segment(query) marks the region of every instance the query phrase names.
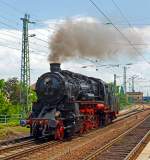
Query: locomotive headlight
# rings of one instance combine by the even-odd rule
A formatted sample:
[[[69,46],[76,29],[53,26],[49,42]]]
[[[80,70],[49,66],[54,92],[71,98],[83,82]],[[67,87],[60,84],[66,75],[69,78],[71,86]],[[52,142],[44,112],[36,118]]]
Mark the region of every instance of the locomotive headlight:
[[[51,81],[52,80],[48,77],[46,77],[44,81],[45,86],[46,85],[49,85]]]

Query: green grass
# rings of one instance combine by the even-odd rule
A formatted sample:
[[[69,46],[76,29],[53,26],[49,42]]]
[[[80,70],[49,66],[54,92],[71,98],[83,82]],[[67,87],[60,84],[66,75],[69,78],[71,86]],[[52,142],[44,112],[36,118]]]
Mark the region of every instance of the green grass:
[[[20,127],[22,126],[16,125],[17,124],[10,122],[12,123],[5,124],[7,125],[3,124],[0,124],[0,140],[6,139],[11,137],[14,138],[12,137],[22,136],[29,133],[29,128],[25,127]]]
[[[29,131],[30,129],[26,127],[16,126],[18,127],[13,127],[13,129],[17,132],[25,133],[29,133]]]

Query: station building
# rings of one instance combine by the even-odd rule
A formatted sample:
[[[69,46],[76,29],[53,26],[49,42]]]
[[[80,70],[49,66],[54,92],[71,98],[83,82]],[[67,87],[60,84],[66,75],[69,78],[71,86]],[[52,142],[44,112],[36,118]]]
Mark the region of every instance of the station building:
[[[126,97],[128,101],[128,102],[135,103],[139,103],[143,102],[143,92],[126,92]]]

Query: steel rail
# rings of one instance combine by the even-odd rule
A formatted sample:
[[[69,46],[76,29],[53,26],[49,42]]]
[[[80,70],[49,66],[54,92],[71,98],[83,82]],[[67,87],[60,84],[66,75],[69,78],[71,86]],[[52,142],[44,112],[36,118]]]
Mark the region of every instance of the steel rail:
[[[0,147],[4,145],[14,144],[15,143],[19,143],[23,141],[29,140],[33,138],[32,136],[27,136],[25,137],[17,138],[9,140],[1,141],[0,143]]]
[[[14,145],[10,145],[6,147],[7,146],[2,146],[4,147],[0,148],[0,155],[5,152],[8,152],[19,148],[23,146],[23,147],[29,145],[30,143],[30,145],[34,143],[35,142],[33,138],[32,140],[28,140],[20,143],[15,143]]]
[[[124,160],[129,160],[133,159],[133,158],[141,147],[145,144],[145,142],[148,138],[150,135],[150,129],[147,133],[142,139],[135,147],[127,156]]]
[[[149,118],[150,118],[150,114],[145,118],[143,119],[145,120],[143,120],[137,124],[133,127],[128,130],[119,136],[108,143],[102,147],[98,149],[94,152],[93,152],[83,159],[84,160],[91,160],[97,157],[99,156],[97,155],[99,155],[104,151],[105,151],[109,148],[114,144],[119,141],[120,141],[121,137],[122,138],[129,133],[135,129]]]
[[[44,149],[50,147],[48,146],[52,146],[59,143],[60,142],[52,141],[50,142],[49,142],[42,144],[37,144],[37,145],[33,147],[25,148],[25,149],[21,151],[21,149],[19,152],[13,153],[10,155],[4,156],[6,157],[1,157],[0,159],[3,160],[7,160],[18,159],[24,156],[25,155],[29,154],[33,152],[38,151],[41,149],[43,150]]]

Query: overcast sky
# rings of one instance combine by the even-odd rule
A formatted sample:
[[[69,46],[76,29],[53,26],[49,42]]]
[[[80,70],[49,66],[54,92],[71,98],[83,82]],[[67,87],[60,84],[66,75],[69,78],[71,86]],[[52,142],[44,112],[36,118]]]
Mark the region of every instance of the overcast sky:
[[[20,78],[21,54],[22,21],[20,19],[26,13],[30,14],[30,19],[36,22],[36,24],[30,24],[29,29],[30,27],[29,34],[36,34],[36,38],[32,37],[29,38],[30,44],[30,52],[31,74],[31,83],[35,82],[39,76],[45,72],[49,71],[49,63],[47,60],[48,55],[50,51],[48,49],[48,42],[59,24],[64,20],[71,17],[92,17],[104,23],[104,24],[108,22],[107,19],[98,13],[96,9],[90,4],[88,0],[77,0],[73,1],[69,0],[10,0],[0,0],[0,71],[0,79],[3,78],[7,79],[14,76]],[[136,46],[143,56],[137,56],[136,58],[126,57],[114,57],[112,61],[112,59],[108,59],[104,61],[99,60],[99,62],[94,64],[96,65],[91,67],[92,63],[88,60],[72,59],[69,61],[62,64],[62,69],[68,69],[75,72],[79,72],[86,75],[91,76],[97,77],[109,82],[113,81],[113,75],[118,74],[117,83],[122,85],[123,79],[123,66],[128,63],[132,63],[134,65],[128,66],[127,71],[127,79],[133,75],[138,75],[135,86],[136,86],[136,91],[143,91],[146,96],[150,89],[150,71],[150,64],[146,63],[150,61],[150,13],[150,0],[114,0],[130,23],[136,32],[141,35],[144,40],[144,44]],[[129,27],[127,22],[116,7],[112,2],[112,0],[95,0],[96,3],[118,28],[122,31],[123,28],[127,28]],[[97,72],[96,67],[102,64],[120,64],[120,67],[99,67]],[[86,65],[90,67],[85,68],[81,68]]]

